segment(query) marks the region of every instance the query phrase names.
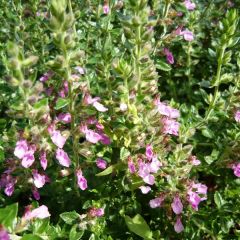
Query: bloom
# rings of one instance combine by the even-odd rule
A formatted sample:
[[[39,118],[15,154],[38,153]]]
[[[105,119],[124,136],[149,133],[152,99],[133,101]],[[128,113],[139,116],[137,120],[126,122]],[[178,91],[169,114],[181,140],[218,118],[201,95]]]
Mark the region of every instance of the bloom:
[[[96,162],[97,167],[101,169],[106,169],[107,165],[107,163],[104,159],[98,158]]]
[[[40,153],[40,163],[44,171],[45,169],[46,171],[47,165],[48,161],[47,163],[46,152],[44,151]]]
[[[191,2],[190,0],[185,0],[184,3],[185,7],[189,10],[194,10],[196,8],[196,4]]]
[[[104,209],[102,208],[94,208],[90,209],[89,213],[91,217],[100,217],[104,215]]]
[[[33,176],[33,180],[34,184],[37,188],[41,188],[45,185],[46,181],[46,176],[44,175],[39,174],[37,170],[33,170],[32,172]]]
[[[163,133],[167,134],[171,134],[177,136],[178,136],[178,133],[180,125],[178,122],[172,119],[167,118],[163,118],[162,120],[163,126]]]
[[[163,197],[160,197],[150,200],[149,204],[151,208],[155,208],[160,207],[162,203],[164,200],[164,198]]]
[[[236,110],[234,117],[236,122],[240,122],[240,110],[238,110],[237,112]]]
[[[109,10],[109,5],[108,4],[104,4],[103,9],[104,14],[108,15],[106,14],[108,14],[110,9]]]
[[[15,150],[14,151],[14,155],[20,159],[22,159],[27,152],[28,150],[28,144],[26,140],[22,139],[23,140],[19,140],[16,144]]]
[[[148,160],[151,160],[153,156],[153,150],[152,146],[148,144],[146,147],[146,153],[145,154]]]
[[[193,41],[194,40],[194,36],[192,32],[187,29],[183,30],[185,31],[181,31],[180,35],[182,35],[185,40],[188,41]]]
[[[139,188],[143,194],[147,194],[150,190],[151,192],[151,187],[147,186],[140,186]]]
[[[183,231],[184,229],[184,227],[181,221],[181,218],[178,216],[175,224],[174,227],[175,232],[179,233]]]
[[[71,121],[71,114],[69,113],[60,113],[57,118],[57,120],[58,120],[64,123],[70,123]]]
[[[24,218],[27,220],[32,220],[30,219],[36,218],[43,219],[48,217],[51,216],[49,212],[47,207],[44,205],[41,206],[31,211],[29,210],[28,209],[24,215]]]
[[[101,103],[97,102],[101,99],[98,97],[92,98],[90,94],[86,94],[84,97],[84,102],[85,104],[94,106],[99,112],[104,112],[108,111],[108,108],[104,107]]]
[[[173,203],[171,205],[172,209],[175,214],[180,214],[182,212],[183,208],[183,206],[180,198],[177,194],[174,198]]]
[[[52,141],[57,147],[62,148],[63,148],[64,145],[66,141],[66,138],[62,136],[60,131],[56,130],[54,130],[51,134],[50,136],[52,140]]]
[[[170,52],[168,48],[164,48],[163,51],[163,52],[166,57],[166,59],[169,64],[173,64],[174,62],[174,58],[172,52]]]
[[[71,163],[71,160],[69,158],[67,153],[62,149],[58,148],[56,152],[56,158],[62,166],[67,167],[69,167]]]
[[[240,177],[240,163],[235,163],[237,164],[232,165],[232,169],[234,170],[234,175],[238,177]]]
[[[4,229],[2,225],[0,225],[0,239],[3,240],[10,240],[10,238],[7,231]]]
[[[87,189],[88,187],[86,178],[82,175],[82,171],[80,169],[76,171],[77,181],[77,183],[80,189],[83,190]]]

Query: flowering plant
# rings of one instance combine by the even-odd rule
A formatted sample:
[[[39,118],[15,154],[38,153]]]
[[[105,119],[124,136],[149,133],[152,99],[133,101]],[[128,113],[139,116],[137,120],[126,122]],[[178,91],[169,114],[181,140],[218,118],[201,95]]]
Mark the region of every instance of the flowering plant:
[[[239,4],[229,1],[207,2],[203,1],[153,0],[109,0],[104,1],[62,0],[41,1],[31,0],[27,4],[20,1],[6,1],[0,13],[4,28],[0,33],[1,43],[0,47],[2,63],[0,77],[1,111],[0,126],[1,130],[0,149],[1,171],[0,185],[1,189],[0,232],[1,239],[115,239],[236,239],[240,236],[238,218],[240,164],[239,155],[239,129],[240,115],[239,92],[240,55],[239,50],[239,18],[237,10]]]

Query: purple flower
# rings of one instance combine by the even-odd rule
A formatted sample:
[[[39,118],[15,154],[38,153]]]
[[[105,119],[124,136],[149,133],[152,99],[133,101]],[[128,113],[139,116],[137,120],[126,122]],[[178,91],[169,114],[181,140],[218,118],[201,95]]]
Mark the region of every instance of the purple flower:
[[[106,16],[109,12],[110,11],[109,6],[108,4],[104,4],[103,9],[104,14],[106,14]]]
[[[150,190],[151,192],[151,187],[147,186],[140,186],[139,188],[143,194],[147,194]]]
[[[240,122],[240,110],[237,110],[235,113],[234,117],[236,122]]]
[[[185,31],[181,31],[180,35],[182,35],[185,40],[190,42],[191,41],[195,40],[194,39],[194,36],[192,32],[187,29],[183,30]]]
[[[16,179],[14,178],[10,175],[3,174],[1,177],[0,183],[0,187],[3,188],[4,188],[4,192],[7,196],[11,196],[13,194],[14,190],[15,182],[16,184]]]
[[[33,164],[35,160],[34,153],[32,150],[29,150],[24,156],[22,159],[21,164],[24,168],[28,168]]]
[[[149,164],[149,168],[150,172],[154,173],[158,173],[157,172],[160,168],[162,165],[162,163],[158,160],[156,156],[155,155],[152,159],[151,163]]]
[[[168,63],[170,64],[174,64],[174,58],[172,52],[170,52],[168,48],[164,48],[163,51],[163,52],[166,57]]]
[[[40,163],[44,171],[45,170],[46,170],[48,162],[46,156],[46,152],[44,151],[40,153]]]
[[[107,165],[107,163],[104,159],[98,158],[96,162],[97,167],[101,169],[106,169]]]
[[[108,111],[108,108],[104,107],[101,103],[99,103],[100,98],[98,97],[92,98],[90,94],[86,94],[84,97],[84,102],[85,104],[94,106],[99,112],[104,112]]]
[[[50,215],[50,214],[47,207],[44,205],[41,206],[31,211],[29,210],[25,213],[24,218],[27,220],[31,220],[35,218],[43,219],[51,216]]]
[[[190,0],[185,0],[184,3],[185,7],[189,10],[194,10],[196,8],[196,4],[191,2]]]
[[[49,80],[54,74],[52,71],[48,71],[47,73],[44,73],[42,77],[39,78],[41,79],[38,79],[42,82],[45,82]]]
[[[50,136],[52,141],[57,147],[62,148],[63,148],[64,145],[66,141],[66,138],[62,136],[60,131],[56,130],[54,130],[51,134]]]
[[[40,200],[40,195],[37,188],[35,187],[33,187],[32,192],[33,196],[37,201]]]
[[[136,168],[134,163],[131,158],[130,160],[129,158],[128,163],[128,169],[131,174],[132,174],[136,172]]]
[[[102,208],[94,208],[90,209],[89,213],[91,217],[100,217],[104,215],[104,209]]]
[[[148,160],[150,161],[152,159],[153,155],[153,150],[152,146],[148,144],[146,147],[146,151],[145,154]]]
[[[173,203],[171,205],[172,209],[175,214],[181,214],[183,210],[183,206],[181,200],[178,195],[176,195],[173,200]]]
[[[60,165],[64,166],[65,167],[69,167],[71,163],[71,160],[69,158],[67,153],[62,149],[58,148],[56,152],[56,159],[59,161]]]
[[[69,113],[60,113],[57,118],[57,120],[58,120],[64,123],[70,123],[71,121],[71,114]]]
[[[80,169],[76,171],[77,181],[77,183],[80,189],[83,190],[87,189],[88,187],[86,178],[82,175],[82,171]]]
[[[28,150],[28,144],[26,140],[22,139],[23,140],[19,140],[16,144],[15,150],[14,151],[14,155],[20,159],[22,159],[27,152]]]
[[[184,227],[181,221],[181,220],[180,216],[178,216],[175,224],[174,227],[175,232],[179,233],[183,231],[184,229]]]
[[[86,125],[82,125],[80,128],[80,131],[85,134],[86,140],[90,142],[95,144],[95,143],[99,142],[102,138],[101,135],[88,128]]]
[[[139,164],[139,168],[138,175],[142,178],[144,182],[150,185],[153,185],[155,181],[155,177],[149,173],[151,172],[150,169],[149,164],[145,163],[144,163],[140,161],[138,164]]]
[[[238,177],[240,177],[240,163],[235,163],[237,164],[232,165],[232,169],[234,170],[234,175]]]
[[[36,187],[37,188],[41,188],[45,185],[46,181],[46,176],[44,175],[39,174],[37,170],[33,170],[32,172],[33,176],[33,180],[34,184]]]
[[[163,128],[163,133],[167,134],[171,134],[177,136],[178,136],[178,133],[180,125],[178,122],[172,119],[167,118],[163,118],[162,120]]]
[[[155,208],[160,207],[162,203],[164,200],[164,198],[163,197],[160,197],[150,200],[149,204],[151,208]]]
[[[10,238],[7,231],[6,231],[2,225],[0,225],[0,239],[3,240],[10,240]]]
[[[196,158],[196,156],[191,156],[190,159],[190,163],[191,161],[192,165],[196,166],[201,164],[201,161]]]
[[[77,66],[76,68],[75,66],[75,71],[76,69],[78,73],[82,75],[86,74],[85,73],[85,72],[84,68],[83,68],[79,66]]]

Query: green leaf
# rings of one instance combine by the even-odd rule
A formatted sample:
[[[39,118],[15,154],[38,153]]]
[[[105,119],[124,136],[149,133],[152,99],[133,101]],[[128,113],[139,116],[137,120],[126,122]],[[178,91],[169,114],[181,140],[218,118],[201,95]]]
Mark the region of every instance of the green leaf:
[[[60,215],[60,216],[63,220],[65,222],[68,224],[72,224],[73,222],[74,221],[81,216],[75,211],[70,211],[72,212],[65,212],[61,214]]]
[[[165,71],[170,71],[171,70],[171,66],[165,62],[161,60],[157,60],[156,67],[158,69]]]
[[[82,230],[77,230],[78,226],[76,223],[71,229],[69,235],[69,240],[77,240],[81,239],[82,235],[83,237],[84,231]]]
[[[58,110],[68,105],[69,103],[69,99],[61,98],[60,97],[57,101],[55,108],[55,110]]]
[[[202,135],[208,138],[213,138],[214,136],[214,134],[210,129],[206,128],[202,130]]]
[[[31,234],[27,234],[25,235],[20,239],[23,240],[44,240],[42,238],[36,235]]]
[[[110,166],[103,171],[95,175],[98,176],[105,176],[111,174],[113,171],[113,166]]]
[[[37,109],[41,109],[41,108],[49,106],[48,105],[48,98],[44,98],[34,104],[33,108],[37,110]]]
[[[144,239],[148,240],[152,239],[152,233],[148,225],[144,219],[141,215],[137,214],[134,218],[130,218],[129,216],[125,216],[125,221],[130,231],[136,234]]]
[[[215,191],[214,197],[214,201],[218,208],[219,210],[225,203],[225,202],[222,197],[221,194],[217,191],[216,193]]]
[[[37,234],[41,234],[47,231],[49,226],[49,219],[36,219],[33,224],[33,233]]]
[[[127,158],[130,154],[130,153],[126,148],[122,147],[120,151],[120,159],[123,160]]]
[[[5,228],[11,232],[12,232],[17,221],[18,203],[16,203],[11,205],[10,205],[4,208],[0,209],[0,223],[5,226]]]

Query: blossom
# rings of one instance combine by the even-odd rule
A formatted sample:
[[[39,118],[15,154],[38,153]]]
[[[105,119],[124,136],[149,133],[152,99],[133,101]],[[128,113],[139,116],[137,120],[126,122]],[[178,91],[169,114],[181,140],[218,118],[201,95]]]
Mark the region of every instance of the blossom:
[[[100,217],[104,215],[104,209],[102,208],[94,208],[90,209],[89,213],[91,217]]]
[[[52,141],[57,147],[62,148],[63,148],[64,145],[66,141],[66,138],[62,136],[60,131],[56,130],[54,130],[51,134],[50,136]]]
[[[97,167],[101,169],[106,169],[107,165],[107,163],[104,159],[98,158],[96,162]]]
[[[47,207],[45,205],[41,205],[41,206],[31,211],[28,209],[24,215],[24,218],[27,220],[31,220],[35,218],[43,219],[51,216],[49,212]]]
[[[139,188],[143,194],[147,194],[150,190],[151,192],[151,187],[147,186],[140,186]]]
[[[166,57],[167,62],[170,64],[174,64],[174,58],[172,52],[170,52],[168,48],[164,48],[163,51],[163,52]]]
[[[190,159],[190,163],[191,161],[192,165],[196,166],[201,164],[201,161],[196,158],[196,156],[191,156]]]
[[[150,172],[154,173],[158,173],[157,172],[160,168],[162,165],[162,163],[158,160],[156,156],[155,155],[152,159],[151,163],[149,164],[149,168]]]
[[[101,135],[90,129],[87,129],[89,128],[85,125],[83,125],[80,127],[80,131],[85,134],[86,140],[90,142],[95,144],[96,143],[102,139]]]
[[[136,168],[134,163],[131,158],[129,158],[128,163],[128,169],[131,174],[135,173],[136,172]]]
[[[48,162],[46,156],[46,152],[44,151],[43,150],[40,154],[40,163],[44,171],[45,170],[46,170]]]
[[[240,110],[237,110],[235,113],[234,117],[236,122],[240,122]]]
[[[26,140],[22,139],[23,140],[19,140],[16,144],[15,150],[14,151],[14,155],[20,159],[22,159],[27,152],[28,150],[28,144]]]
[[[7,231],[6,231],[2,225],[0,225],[0,239],[3,240],[10,240],[10,236],[9,236]]]
[[[103,9],[104,14],[106,14],[106,16],[109,12],[110,11],[109,6],[108,4],[104,4]]]
[[[43,76],[41,76],[39,80],[42,82],[45,82],[49,80],[54,74],[52,71],[49,71],[45,73],[44,72]]]
[[[82,75],[86,73],[85,72],[84,68],[80,67],[81,66],[76,66],[75,69],[78,73]]]
[[[127,104],[125,103],[120,103],[120,106],[119,107],[122,112],[126,111],[128,108]]]
[[[76,171],[77,181],[77,183],[80,189],[83,190],[87,189],[88,187],[86,178],[84,177],[81,170],[80,169]]]
[[[86,94],[84,97],[84,103],[88,105],[92,105],[94,107],[100,112],[104,112],[108,111],[108,108],[104,107],[101,103],[99,103],[100,98],[98,97],[92,98],[90,94]]]
[[[37,188],[35,187],[34,188],[33,186],[32,191],[33,196],[37,201],[40,200],[40,195]]]
[[[185,0],[184,3],[185,7],[189,10],[194,10],[196,8],[196,4],[191,2],[190,0]]]
[[[164,198],[163,197],[160,197],[150,200],[149,204],[151,208],[155,208],[160,207],[162,203],[164,200]]]
[[[232,169],[234,170],[234,175],[238,177],[240,177],[240,163],[235,163],[237,164],[232,165]]]
[[[71,160],[69,158],[67,153],[62,149],[58,148],[56,152],[56,158],[62,166],[67,167],[69,167],[71,163]]]
[[[58,120],[64,123],[70,123],[71,121],[71,114],[69,113],[60,113],[57,118],[57,120]]]
[[[138,175],[142,178],[144,182],[150,185],[153,185],[155,181],[155,177],[149,173],[151,173],[149,166],[149,164],[141,162],[139,162],[139,168]]]
[[[46,182],[46,176],[44,175],[39,174],[37,170],[33,170],[32,172],[33,176],[33,181],[34,185],[38,188],[42,188],[45,184]]]
[[[172,204],[171,205],[172,209],[175,214],[179,214],[182,213],[183,207],[183,205],[179,196],[177,195],[176,195],[173,200]]]
[[[172,119],[166,118],[164,118],[160,121],[162,121],[163,127],[163,133],[167,134],[171,134],[177,136],[178,136],[178,133],[180,125],[178,122]]]
[[[182,35],[185,40],[190,42],[191,41],[195,40],[194,39],[194,36],[192,32],[187,29],[183,30],[185,31],[181,31],[180,35]]]
[[[179,233],[183,231],[184,229],[184,227],[181,221],[181,220],[180,216],[178,216],[175,224],[174,227],[175,232]]]
[[[33,164],[35,160],[34,154],[35,153],[31,150],[27,152],[22,159],[22,162],[21,163],[24,168],[28,168]]]
[[[4,192],[7,196],[11,196],[12,195],[14,191],[14,188],[16,181],[17,180],[10,175],[8,174],[3,174],[1,177],[0,183],[0,187],[3,188],[4,188]]]
[[[148,160],[151,160],[153,156],[153,150],[152,146],[148,144],[146,147],[146,151],[145,154]]]
[[[161,102],[159,98],[156,98],[154,101],[154,103],[157,107],[159,113],[170,118],[174,119],[179,117],[180,115],[180,114],[178,110],[173,108],[169,106],[165,103]]]

